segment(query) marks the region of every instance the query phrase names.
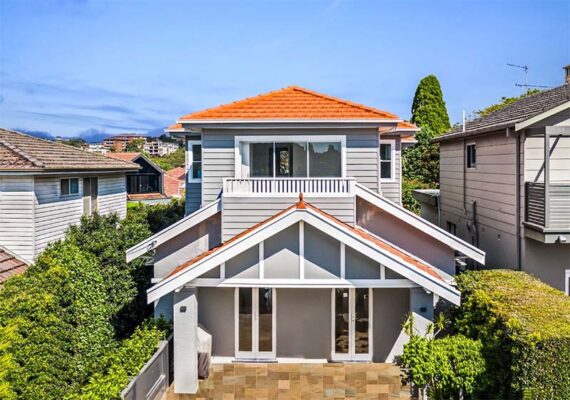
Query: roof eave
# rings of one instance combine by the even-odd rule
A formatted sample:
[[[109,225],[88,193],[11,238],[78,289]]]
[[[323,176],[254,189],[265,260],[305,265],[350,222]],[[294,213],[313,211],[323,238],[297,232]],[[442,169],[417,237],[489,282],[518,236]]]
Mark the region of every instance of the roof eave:
[[[517,121],[509,121],[504,123],[473,130],[468,130],[449,134],[434,138],[432,140],[433,143],[438,143],[453,140],[461,139],[491,132],[498,131],[509,128],[514,127]]]

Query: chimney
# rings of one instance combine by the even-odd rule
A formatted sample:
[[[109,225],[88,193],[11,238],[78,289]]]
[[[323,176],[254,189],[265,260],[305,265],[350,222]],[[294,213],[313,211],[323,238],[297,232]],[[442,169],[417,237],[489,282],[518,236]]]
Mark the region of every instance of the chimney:
[[[570,84],[570,64],[562,68],[565,70],[565,84]]]

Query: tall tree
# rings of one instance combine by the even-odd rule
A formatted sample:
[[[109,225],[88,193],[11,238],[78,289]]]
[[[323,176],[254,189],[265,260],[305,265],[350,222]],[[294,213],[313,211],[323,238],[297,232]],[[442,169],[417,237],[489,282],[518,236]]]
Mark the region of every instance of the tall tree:
[[[440,135],[448,131],[451,127],[449,118],[443,96],[442,90],[439,82],[436,76],[432,75],[428,75],[421,80],[416,90],[412,105],[412,116],[411,121],[422,128],[429,128],[434,135]]]

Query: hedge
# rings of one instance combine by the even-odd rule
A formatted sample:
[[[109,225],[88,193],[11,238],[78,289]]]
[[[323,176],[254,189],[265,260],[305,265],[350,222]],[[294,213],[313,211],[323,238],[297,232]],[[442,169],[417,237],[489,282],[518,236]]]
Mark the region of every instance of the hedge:
[[[481,340],[487,364],[487,372],[479,396],[485,398],[570,399],[570,297],[525,273],[507,270],[488,270],[490,271],[469,272],[459,275],[456,279],[462,294],[462,303],[456,321],[456,328],[466,336]]]

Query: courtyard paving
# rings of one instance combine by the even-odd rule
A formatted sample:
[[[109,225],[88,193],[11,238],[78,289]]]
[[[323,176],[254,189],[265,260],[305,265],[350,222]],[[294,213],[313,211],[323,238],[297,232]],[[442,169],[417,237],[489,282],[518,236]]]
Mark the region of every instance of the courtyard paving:
[[[194,395],[175,395],[172,386],[166,395],[166,400],[190,400],[213,399],[226,400],[253,399],[257,400],[266,399],[342,399],[346,398],[365,399],[410,399],[409,390],[400,386],[400,368],[390,364],[362,363],[295,364],[227,363],[229,364],[215,364],[211,366],[209,379],[200,381],[199,392]]]

